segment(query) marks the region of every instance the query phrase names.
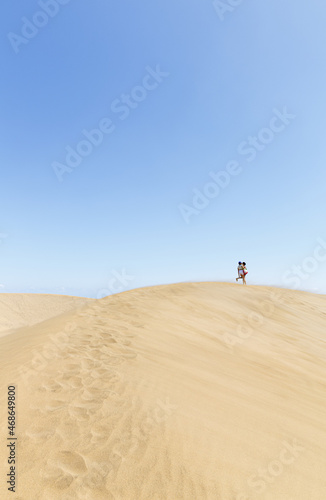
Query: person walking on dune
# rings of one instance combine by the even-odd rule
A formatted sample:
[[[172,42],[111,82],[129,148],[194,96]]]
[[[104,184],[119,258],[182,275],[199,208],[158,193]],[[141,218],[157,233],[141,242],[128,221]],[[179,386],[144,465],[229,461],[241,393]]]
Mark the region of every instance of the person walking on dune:
[[[248,273],[245,262],[239,262],[238,265],[238,276],[236,279],[237,282],[240,279],[242,279],[244,284],[246,285],[246,276]]]
[[[242,266],[242,262],[240,261],[239,260],[237,269],[238,271],[238,278],[237,276],[236,281],[238,281],[238,279],[242,279],[242,273],[243,269]]]

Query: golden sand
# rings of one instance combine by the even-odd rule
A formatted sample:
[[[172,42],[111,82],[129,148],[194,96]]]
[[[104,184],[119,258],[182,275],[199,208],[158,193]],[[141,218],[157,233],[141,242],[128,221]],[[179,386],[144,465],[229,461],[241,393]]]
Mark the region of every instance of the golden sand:
[[[326,297],[297,291],[221,283],[188,283],[139,289],[98,300],[43,295],[1,294],[0,355],[1,366],[0,393],[1,412],[0,419],[1,499],[30,500],[198,500],[326,500],[326,382]],[[7,388],[10,384],[16,387],[15,493],[8,491],[6,481],[9,470],[8,457]]]

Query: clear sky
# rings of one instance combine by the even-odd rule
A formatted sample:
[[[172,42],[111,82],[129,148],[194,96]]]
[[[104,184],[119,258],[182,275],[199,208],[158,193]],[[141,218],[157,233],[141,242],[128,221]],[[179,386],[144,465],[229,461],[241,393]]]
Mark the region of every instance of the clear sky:
[[[99,297],[118,291],[143,286],[184,281],[235,281],[237,261],[246,260],[249,284],[273,285],[326,293],[325,161],[326,5],[324,0],[148,0],[92,0],[18,0],[4,3],[0,23],[2,37],[1,148],[0,288],[2,292],[38,292]]]

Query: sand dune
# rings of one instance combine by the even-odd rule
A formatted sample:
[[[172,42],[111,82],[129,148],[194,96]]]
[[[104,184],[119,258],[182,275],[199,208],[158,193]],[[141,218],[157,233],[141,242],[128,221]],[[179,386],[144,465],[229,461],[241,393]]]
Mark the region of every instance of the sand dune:
[[[31,325],[35,324],[84,304],[93,300],[77,297],[58,295],[40,294],[12,293],[0,293],[0,335],[4,331]]]
[[[37,322],[35,314],[32,326],[26,325],[0,339],[1,359],[1,498],[20,500],[70,500],[74,499],[135,500],[324,500],[326,496],[325,465],[326,461],[325,380],[326,345],[325,340],[326,296],[274,288],[243,286],[224,283],[198,283],[169,285],[135,290],[82,304],[76,302],[69,310],[60,310],[56,316]],[[6,389],[9,384],[17,386],[17,493],[8,492],[5,477],[8,471]],[[44,306],[44,297],[39,296],[40,308]]]

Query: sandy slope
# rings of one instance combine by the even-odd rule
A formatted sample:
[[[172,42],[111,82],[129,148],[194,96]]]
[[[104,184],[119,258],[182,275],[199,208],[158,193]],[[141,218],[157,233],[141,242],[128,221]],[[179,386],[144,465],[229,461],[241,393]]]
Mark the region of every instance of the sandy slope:
[[[2,336],[2,332],[8,330],[25,326],[29,326],[70,310],[92,300],[78,297],[74,297],[59,295],[40,294],[12,293],[0,293],[0,336]]]
[[[326,392],[325,373],[326,351],[326,297],[288,290],[217,283],[166,285],[136,290],[98,300],[30,327],[25,327],[1,339],[1,415],[1,498],[20,500],[95,499],[108,500],[324,500],[326,496],[325,464],[326,460]],[[17,385],[18,488],[16,494],[7,493],[4,480],[7,469],[5,396],[8,383]]]

